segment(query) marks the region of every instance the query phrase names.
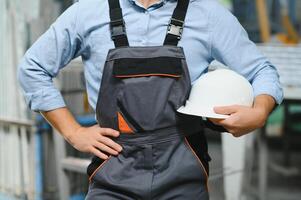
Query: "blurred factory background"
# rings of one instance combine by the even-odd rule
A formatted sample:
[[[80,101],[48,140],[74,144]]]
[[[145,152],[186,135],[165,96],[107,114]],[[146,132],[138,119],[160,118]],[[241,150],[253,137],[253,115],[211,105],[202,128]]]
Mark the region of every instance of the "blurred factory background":
[[[210,153],[212,158],[209,182],[212,200],[301,200],[301,44],[301,1],[297,0],[219,0],[232,11],[246,29],[250,37],[270,60],[275,64],[279,71],[284,89],[284,103],[273,112],[264,128],[241,138],[234,138],[225,133],[221,134],[207,131]],[[17,84],[16,75],[17,64],[26,50],[73,1],[69,0],[0,0],[0,172],[0,200],[51,200],[84,199],[88,184],[88,179],[85,173],[90,156],[77,152],[60,137],[42,118],[38,113],[32,113],[27,109]],[[80,59],[76,59],[65,68],[55,80],[63,95],[67,104],[81,124],[88,126],[95,123],[93,113],[88,104],[85,89],[85,82],[82,70],[82,64]],[[212,62],[211,68],[223,67],[220,63]]]

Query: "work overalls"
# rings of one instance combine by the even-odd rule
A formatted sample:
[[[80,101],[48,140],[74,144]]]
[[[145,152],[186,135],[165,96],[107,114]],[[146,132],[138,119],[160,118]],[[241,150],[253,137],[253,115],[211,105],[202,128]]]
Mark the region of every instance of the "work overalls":
[[[106,160],[94,157],[87,170],[90,180],[89,190],[86,199],[91,200],[99,199],[104,200],[119,200],[124,199],[135,200],[142,199],[165,200],[169,199],[178,200],[205,200],[209,199],[207,184],[209,171],[208,162],[210,158],[207,152],[207,144],[203,132],[203,127],[200,118],[178,114],[176,110],[185,103],[188,98],[191,87],[191,82],[183,49],[177,46],[181,36],[189,0],[179,0],[171,18],[163,46],[129,47],[121,8],[118,0],[109,0],[111,36],[116,48],[109,50],[104,68],[99,96],[96,108],[97,121],[101,127],[111,128],[120,131],[120,136],[115,141],[123,146],[123,151],[117,156],[111,156]]]

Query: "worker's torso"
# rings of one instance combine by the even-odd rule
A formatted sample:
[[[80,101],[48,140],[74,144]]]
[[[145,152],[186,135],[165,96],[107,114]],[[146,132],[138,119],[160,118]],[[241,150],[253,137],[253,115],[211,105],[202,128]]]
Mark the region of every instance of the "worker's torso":
[[[96,107],[97,95],[99,91],[99,84],[101,83],[102,73],[108,50],[114,48],[114,43],[111,41],[109,9],[107,1],[97,0],[80,1],[79,11],[77,18],[78,21],[84,22],[82,26],[77,29],[83,30],[80,34],[84,36],[83,41],[85,48],[89,50],[83,55],[83,59],[85,66],[85,72],[90,103],[95,110]],[[146,10],[135,4],[130,0],[121,0],[120,3],[123,11],[123,15],[126,25],[126,29],[130,46],[158,46],[162,45],[166,35],[167,27],[174,9],[176,6],[176,1],[172,0],[168,0],[153,6]],[[210,53],[210,40],[208,26],[208,9],[203,5],[201,0],[191,1],[187,12],[183,34],[178,46],[183,47],[192,83],[196,79],[206,71],[209,64],[212,60]]]
[[[105,161],[95,156],[87,169],[90,181],[89,191],[86,199],[168,199],[194,199],[209,200],[207,184],[209,168],[208,163],[210,158],[207,152],[207,147],[200,118],[177,113],[177,109],[184,104],[189,95],[191,87],[191,82],[183,48],[178,46],[178,42],[181,38],[189,0],[178,1],[166,31],[164,40],[161,45],[153,46],[134,47],[129,44],[126,29],[118,0],[109,0],[110,8],[110,32],[116,48],[110,49],[106,58],[96,110],[97,119],[100,126],[117,130],[121,133],[118,138],[111,138],[123,145],[123,150],[116,156],[111,156]]]

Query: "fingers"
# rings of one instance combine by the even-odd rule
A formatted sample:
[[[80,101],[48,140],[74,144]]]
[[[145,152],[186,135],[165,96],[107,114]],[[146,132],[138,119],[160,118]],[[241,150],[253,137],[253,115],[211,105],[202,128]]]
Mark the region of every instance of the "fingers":
[[[223,120],[225,119],[210,118],[207,119],[210,120],[213,124],[217,125],[221,125],[219,123]]]
[[[234,113],[238,111],[239,107],[240,106],[235,105],[231,105],[233,106],[228,106],[214,107],[214,112],[218,114],[229,115]]]
[[[218,126],[219,125],[226,127],[232,127],[233,125],[233,119],[231,118],[227,118],[229,119],[225,119],[218,122]]]
[[[117,131],[113,129],[107,128],[100,128],[100,138],[99,136],[98,141],[109,147],[118,152],[122,151],[122,149],[121,145],[120,145],[109,138],[110,137],[118,137],[120,133]],[[109,136],[109,137],[107,137],[105,136]]]
[[[222,126],[230,133],[234,132],[235,127],[234,125],[236,124],[234,124],[236,117],[237,116],[233,115],[228,118],[224,119],[209,118],[210,121],[214,124],[220,126]]]
[[[254,130],[260,126],[259,122],[260,124],[261,113],[257,114],[259,113],[251,107],[234,105],[232,106],[216,107],[215,106],[214,111],[219,114],[225,114],[230,115],[228,118],[220,120],[218,119],[210,119],[213,123],[217,125],[222,126],[230,133],[235,137],[239,137],[253,130]]]
[[[91,149],[91,153],[92,153],[98,157],[102,159],[107,159],[108,157],[104,152],[105,152],[111,155],[117,155],[122,151],[122,147],[118,144],[109,138],[105,136],[99,135],[98,136],[94,144],[93,143],[93,148]]]
[[[105,160],[108,159],[108,156],[103,153],[99,150],[93,147],[90,149],[91,154],[92,152],[93,154],[101,159]]]
[[[118,137],[120,133],[117,131],[113,129],[107,128],[100,128],[100,130],[101,134],[105,136]]]
[[[229,126],[230,124],[228,123],[232,122],[228,119],[230,119],[230,117],[226,119],[221,119],[209,118],[210,121],[216,125],[223,126]]]
[[[109,147],[102,143],[98,142],[97,141],[94,145],[94,147],[95,147],[102,151],[102,152],[106,152],[111,155],[118,155],[119,152]]]
[[[109,154],[110,155],[117,155],[122,151],[122,147],[117,143],[108,137],[117,137],[119,136],[119,132],[115,130],[108,128],[102,128],[97,125],[93,127],[97,128],[96,129],[96,133],[94,128],[93,134],[94,133],[92,144],[91,143],[92,146],[90,150],[91,153],[102,159],[107,159],[108,157],[105,153]]]
[[[214,124],[222,126],[226,129],[228,133],[230,133],[235,137],[239,137],[243,135],[244,135],[245,131],[241,129],[237,123],[237,121],[236,116],[232,116],[226,119],[222,120],[221,120]]]
[[[122,150],[122,146],[115,142],[111,139],[105,136],[103,136],[101,135],[98,139],[98,141],[109,147],[118,152],[121,152]]]

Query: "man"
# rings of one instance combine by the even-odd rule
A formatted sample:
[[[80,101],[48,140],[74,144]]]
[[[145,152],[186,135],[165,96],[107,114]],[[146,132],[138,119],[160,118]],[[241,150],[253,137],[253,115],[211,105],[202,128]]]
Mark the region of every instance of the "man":
[[[244,76],[253,84],[255,100],[252,108],[235,105],[215,108],[215,112],[231,116],[224,120],[212,120],[214,124],[222,126],[235,136],[240,136],[262,126],[273,108],[282,101],[282,93],[276,69],[257,49],[255,45],[248,39],[247,34],[233,15],[214,1],[210,0],[129,0],[82,0],[72,6],[60,16],[47,32],[40,37],[24,56],[19,69],[19,79],[30,108],[41,113],[62,135],[69,143],[79,151],[91,153],[95,155],[87,171],[90,177],[90,185],[87,199],[208,199],[207,182],[209,158],[205,139],[202,133],[203,127],[199,118],[179,115],[175,112],[188,97],[191,83],[207,71],[209,63],[215,59],[223,63]],[[61,68],[68,64],[72,59],[81,55],[85,68],[85,74],[90,105],[95,109],[97,119],[99,124],[91,127],[81,127],[74,119],[65,105],[60,92],[53,86],[52,78],[56,76]]]

